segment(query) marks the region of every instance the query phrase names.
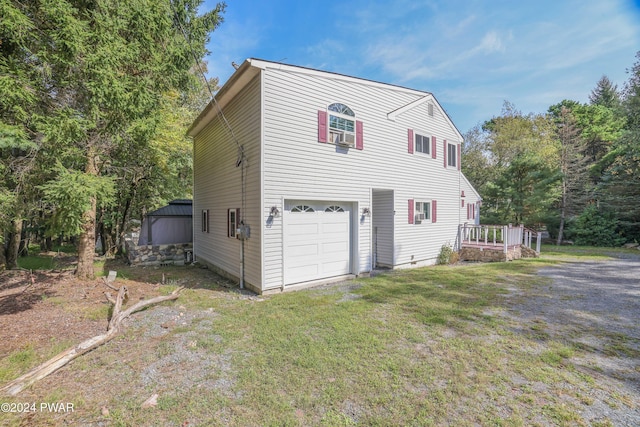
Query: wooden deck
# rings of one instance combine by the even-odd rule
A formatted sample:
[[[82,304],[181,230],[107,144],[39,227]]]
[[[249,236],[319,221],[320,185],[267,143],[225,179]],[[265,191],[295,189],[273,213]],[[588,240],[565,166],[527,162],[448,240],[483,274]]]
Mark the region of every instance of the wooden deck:
[[[507,261],[522,258],[522,246],[530,248],[535,235],[536,247],[536,254],[540,251],[541,234],[520,226],[473,225],[465,224],[459,226],[459,234],[458,238],[460,255],[461,259],[466,260],[487,262],[490,261]]]

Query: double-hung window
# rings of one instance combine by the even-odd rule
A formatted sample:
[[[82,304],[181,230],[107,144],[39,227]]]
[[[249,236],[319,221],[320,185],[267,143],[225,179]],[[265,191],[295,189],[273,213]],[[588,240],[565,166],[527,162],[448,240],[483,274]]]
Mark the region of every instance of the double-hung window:
[[[457,146],[454,144],[447,144],[447,165],[450,167],[457,167]]]
[[[415,203],[416,221],[414,222],[418,223],[432,219],[431,218],[431,202],[416,201]]]
[[[356,141],[356,125],[355,114],[350,108],[343,104],[339,103],[335,103],[328,106],[329,118],[329,138],[330,142],[341,145],[354,146]]]
[[[431,142],[429,137],[416,133],[415,136],[415,151],[418,152],[426,154],[430,154],[430,146]]]

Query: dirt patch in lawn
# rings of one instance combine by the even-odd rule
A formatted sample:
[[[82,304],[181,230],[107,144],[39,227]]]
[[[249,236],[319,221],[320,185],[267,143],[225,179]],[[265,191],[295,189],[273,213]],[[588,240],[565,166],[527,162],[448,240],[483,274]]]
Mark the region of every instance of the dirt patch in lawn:
[[[105,291],[115,295],[115,291],[108,288],[101,279],[89,281],[77,279],[70,270],[48,271],[29,271],[19,270],[3,272],[0,276],[0,357],[4,357],[8,354],[26,347],[45,348],[56,342],[78,343],[83,340],[106,331],[110,305],[105,296]],[[158,295],[159,284],[152,282],[125,280],[119,280],[117,285],[127,285],[129,292],[129,301],[136,301]]]

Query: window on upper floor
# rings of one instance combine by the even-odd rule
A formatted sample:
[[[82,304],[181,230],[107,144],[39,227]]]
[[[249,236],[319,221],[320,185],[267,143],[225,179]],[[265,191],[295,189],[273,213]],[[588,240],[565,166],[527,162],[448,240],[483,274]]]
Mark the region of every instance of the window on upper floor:
[[[363,150],[363,121],[356,120],[356,116],[352,109],[341,103],[333,103],[328,106],[326,110],[318,110],[318,142],[323,143],[332,143],[344,147],[353,147],[358,150]]]
[[[336,144],[352,146],[355,144],[355,114],[350,108],[343,104],[339,103],[335,103],[328,106],[329,116],[329,141]]]
[[[431,149],[430,147],[431,143],[431,139],[429,137],[416,133],[415,136],[415,152],[418,152],[426,154],[430,154]]]
[[[457,167],[457,145],[453,144],[447,144],[447,165],[451,167]]]

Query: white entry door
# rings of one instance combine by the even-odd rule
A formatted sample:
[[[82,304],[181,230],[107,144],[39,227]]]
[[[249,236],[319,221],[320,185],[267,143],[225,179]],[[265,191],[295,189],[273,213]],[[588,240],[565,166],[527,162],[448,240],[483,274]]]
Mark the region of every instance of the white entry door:
[[[285,284],[291,284],[332,277],[351,273],[351,208],[350,204],[334,202],[290,201],[286,203],[284,214],[284,274]]]

